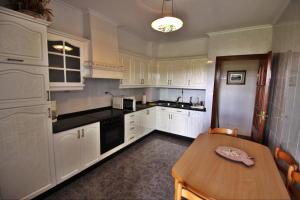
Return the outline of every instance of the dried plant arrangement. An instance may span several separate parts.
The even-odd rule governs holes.
[[[51,9],[50,9],[46,7],[50,2],[50,0],[11,0],[11,5],[14,10],[21,12],[25,14],[31,15],[31,16],[47,20],[48,21],[52,21],[53,14]]]

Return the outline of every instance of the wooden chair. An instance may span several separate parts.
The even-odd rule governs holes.
[[[212,128],[214,129],[209,128],[208,133],[209,134],[223,134],[232,136],[237,137],[238,129],[236,128],[232,129],[222,128]]]
[[[288,169],[288,184],[287,186],[293,200],[294,199],[299,200],[300,198],[300,191],[299,187],[300,183],[300,172],[297,171],[297,165],[290,165]],[[298,186],[298,187],[295,186],[299,185]]]
[[[176,184],[175,182],[175,198],[173,199],[177,200],[181,200],[183,196],[184,199],[191,200],[205,200],[202,198],[190,191],[181,184],[182,183],[177,182]]]
[[[281,175],[284,180],[287,185],[287,180],[288,168],[293,165],[297,166],[297,164],[294,158],[288,153],[283,150],[279,147],[276,147],[274,156],[275,158],[276,164],[278,168],[282,174]]]

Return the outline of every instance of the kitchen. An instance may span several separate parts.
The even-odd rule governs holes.
[[[299,73],[298,44],[299,3],[294,0],[278,0],[270,6],[267,2],[248,1],[248,7],[235,0],[226,3],[190,0],[185,5],[178,0],[136,1],[81,1],[59,0],[45,1],[43,15],[38,15],[23,7],[24,1],[13,1],[3,0],[0,5],[0,62],[1,68],[0,77],[0,124],[1,132],[0,199],[95,199],[176,199],[181,183],[175,182],[185,175],[180,173],[188,165],[182,165],[183,155],[193,155],[190,151],[200,139],[204,142],[209,128],[219,127],[238,128],[238,138],[242,142],[251,140],[269,146],[268,157],[278,145],[282,147],[299,161],[300,150],[297,123],[297,113],[299,82],[297,78]],[[225,97],[237,87],[243,90],[241,85],[217,87],[220,80],[226,80],[226,75],[218,76],[219,59],[243,59],[247,62],[255,57],[260,62],[268,56],[271,50],[274,68],[286,66],[286,72],[273,70],[270,83],[268,115],[264,121],[263,135],[258,139],[248,130],[243,132],[238,124],[252,124],[252,114],[243,112],[243,101],[232,105]],[[270,161],[272,180],[280,183],[264,188],[266,193],[257,193],[258,197],[288,197],[288,193],[273,161]],[[158,29],[152,21],[162,16],[178,16],[180,30]],[[199,198],[227,198],[223,195],[201,193],[190,186],[191,191]],[[255,91],[251,93],[244,88],[245,95],[251,96],[253,102],[249,108],[253,111],[256,104]],[[229,121],[237,107],[241,116],[236,124]],[[274,113],[276,109],[288,116],[290,120],[280,119]],[[221,104],[217,91],[223,88],[227,89]],[[278,187],[281,193],[268,194],[271,186]],[[239,61],[237,69],[252,70]],[[253,75],[252,88],[256,89],[256,74]],[[250,74],[246,73],[245,83],[249,84]],[[289,28],[290,38],[284,30],[285,25]],[[277,84],[283,84],[280,91],[275,89]],[[211,11],[221,12],[212,18]],[[257,156],[255,168],[261,166]],[[287,82],[281,81],[280,75],[286,78]],[[276,53],[287,53],[276,58]],[[279,109],[287,106],[289,112]],[[221,111],[217,109],[219,104],[223,106]],[[188,182],[182,188],[188,189]],[[288,24],[290,19],[296,23]],[[254,9],[258,14],[253,17]],[[238,199],[238,195],[229,197]],[[225,118],[227,125],[222,124]],[[243,13],[239,19],[235,17]],[[288,134],[283,133],[288,128]],[[278,102],[281,95],[283,100]]]

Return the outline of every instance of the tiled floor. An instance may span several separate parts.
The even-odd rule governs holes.
[[[120,199],[131,199],[156,200],[160,199],[165,200],[169,200],[173,199],[173,179],[171,176],[171,169],[175,162],[190,144],[190,142],[169,136],[154,133],[143,140],[130,147],[115,157],[102,164],[96,168],[55,192],[46,197],[46,199],[107,199],[111,200]]]

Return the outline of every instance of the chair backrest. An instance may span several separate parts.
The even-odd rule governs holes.
[[[283,150],[279,147],[276,147],[274,156],[275,158],[276,164],[278,168],[283,174],[285,177],[286,178],[288,171],[289,166],[293,165],[297,165],[297,164],[294,158],[288,153]]]
[[[297,171],[297,165],[290,165],[288,169],[288,189],[291,194],[293,200],[294,199],[300,199],[300,191],[299,187],[300,183],[300,172]],[[298,188],[297,186],[298,184]]]
[[[232,129],[222,128],[209,128],[208,133],[211,134],[223,134],[232,136],[237,137],[238,129],[236,128]]]

